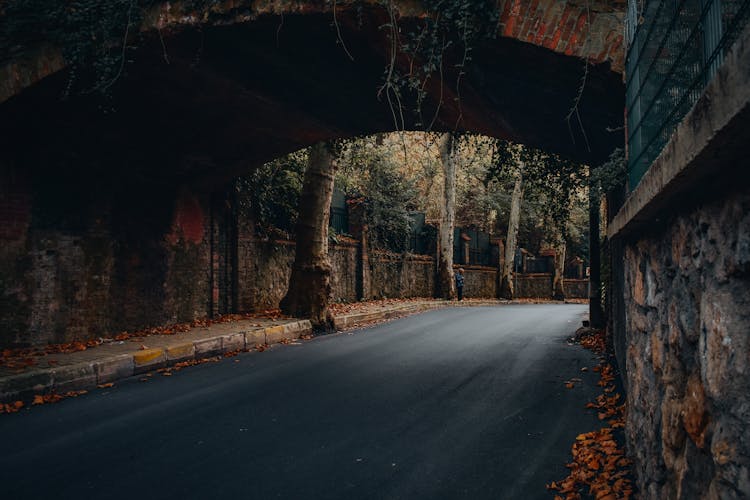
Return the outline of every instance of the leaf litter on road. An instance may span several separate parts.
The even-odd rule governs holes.
[[[603,330],[580,338],[581,345],[602,355],[600,363],[591,370],[599,373],[600,379],[597,385],[602,387],[603,393],[593,402],[587,403],[586,408],[597,411],[599,420],[607,420],[607,426],[595,431],[579,434],[571,447],[572,461],[566,465],[570,472],[564,479],[547,484],[547,489],[555,493],[555,500],[580,500],[587,496],[598,500],[627,500],[633,496],[633,482],[630,468],[631,462],[618,442],[615,432],[624,427],[625,404],[621,402],[621,395],[616,392],[614,368],[604,356],[606,352],[606,341]],[[567,380],[566,387],[573,382]]]

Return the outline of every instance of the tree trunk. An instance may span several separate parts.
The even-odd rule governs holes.
[[[501,275],[500,292],[501,298],[510,299],[514,298],[513,269],[517,243],[517,239],[520,222],[520,214],[521,202],[523,194],[523,174],[524,166],[520,159],[517,164],[516,178],[511,200],[511,206],[505,246],[505,255],[504,264]]]
[[[601,295],[600,242],[599,238],[600,228],[600,192],[597,186],[589,186],[589,259],[590,265],[589,288],[589,318],[591,327],[596,328],[603,328],[605,325],[601,301]]]
[[[327,328],[330,324],[328,304],[331,293],[330,275],[331,269],[328,253],[328,234],[330,211],[334,181],[335,166],[329,146],[325,143],[318,143],[311,148],[300,197],[299,217],[296,227],[296,253],[287,293],[279,305],[285,314],[298,317],[308,317],[315,328]]]
[[[455,218],[456,168],[454,150],[454,140],[451,133],[446,133],[441,137],[440,146],[440,151],[444,176],[443,202],[441,206],[441,220],[439,238],[438,283],[439,293],[441,297],[447,300],[455,298],[456,290],[453,269],[453,242]]]
[[[558,233],[555,248],[554,269],[553,280],[553,300],[565,300],[564,283],[564,273],[566,253],[566,242],[562,235]]]

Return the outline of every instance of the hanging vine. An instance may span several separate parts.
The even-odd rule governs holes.
[[[416,105],[413,111],[415,116],[415,126],[428,131],[432,129],[444,104],[444,80],[446,68],[453,68],[456,74],[455,90],[458,112],[454,129],[458,128],[462,118],[461,95],[461,82],[472,59],[475,46],[482,40],[495,37],[499,13],[496,2],[489,0],[426,0],[421,3],[425,13],[416,27],[403,32],[393,0],[383,0],[390,21],[380,28],[386,29],[390,43],[389,55],[379,96],[385,95],[391,108],[396,128],[402,130],[405,123],[402,104],[404,94],[414,96]],[[423,115],[423,104],[428,95],[427,87],[436,75],[440,87],[439,98],[434,112],[428,122]],[[409,61],[405,71],[400,71],[396,64],[400,56]]]
[[[0,8],[0,60],[9,60],[20,55],[25,51],[43,45],[50,45],[59,49],[67,65],[68,79],[63,96],[82,94],[96,94],[107,95],[110,89],[125,73],[132,56],[131,52],[142,42],[143,35],[141,27],[148,10],[163,1],[159,0],[71,0],[63,2],[44,0],[7,0]],[[186,0],[182,5],[186,10],[201,11],[219,4],[219,0]],[[162,45],[164,61],[168,64],[169,60],[161,31],[156,30]]]

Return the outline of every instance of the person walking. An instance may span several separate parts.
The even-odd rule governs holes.
[[[458,299],[460,302],[463,298],[464,278],[463,274],[465,269],[459,267],[457,274],[455,275],[456,285]]]

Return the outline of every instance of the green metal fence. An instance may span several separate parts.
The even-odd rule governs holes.
[[[348,234],[350,230],[349,227],[349,216],[348,207],[346,203],[346,198],[345,193],[337,189],[333,191],[330,213],[329,225],[334,229],[337,234]]]
[[[750,9],[750,0],[630,0],[625,30],[629,44],[626,62],[626,100],[628,127],[628,164],[629,186],[632,191],[651,164],[661,152],[679,123],[695,103],[722,63],[725,52],[748,21]]]

